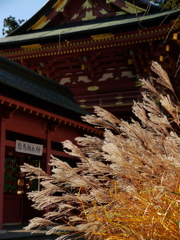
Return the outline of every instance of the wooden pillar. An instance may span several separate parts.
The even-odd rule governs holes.
[[[4,169],[5,153],[5,131],[6,133],[5,126],[5,121],[1,116],[0,123],[0,230],[2,229],[3,219],[3,206],[4,190]]]
[[[46,135],[46,151],[45,166],[45,172],[50,175],[51,175],[51,166],[49,165],[50,161],[51,147],[51,134],[49,130],[47,128]],[[49,212],[49,208],[48,208],[44,211],[47,213]]]
[[[46,173],[50,175],[51,173],[51,166],[49,166],[50,161],[51,147],[51,132],[47,130],[46,137]]]

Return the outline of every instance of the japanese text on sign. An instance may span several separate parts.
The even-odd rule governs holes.
[[[35,144],[27,142],[16,140],[16,146],[15,151],[18,152],[30,154],[35,155],[42,156],[43,149],[43,145],[37,144]]]

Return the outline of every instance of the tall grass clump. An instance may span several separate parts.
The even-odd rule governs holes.
[[[43,218],[33,218],[27,228],[41,227],[48,225],[53,226],[46,234],[66,234],[69,225],[73,231],[81,232],[87,239],[98,240],[170,240],[180,239],[180,171],[180,106],[173,87],[166,73],[157,62],[153,62],[151,68],[155,76],[147,80],[141,80],[143,87],[141,102],[134,102],[132,110],[135,116],[130,122],[118,119],[107,111],[99,107],[95,107],[95,114],[82,117],[87,122],[104,130],[104,136],[100,138],[93,136],[76,137],[77,146],[67,140],[63,144],[66,152],[80,160],[75,168],[71,168],[67,163],[53,157],[51,161],[52,171],[51,177],[40,169],[26,164],[22,167],[22,171],[27,173],[28,178],[41,177],[42,190],[28,193],[30,199],[34,202],[33,207],[39,210],[46,210]],[[59,240],[65,236],[58,236]]]

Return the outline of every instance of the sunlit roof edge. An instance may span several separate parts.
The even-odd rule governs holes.
[[[95,30],[101,28],[111,27],[116,26],[120,26],[126,24],[130,24],[136,22],[154,19],[156,16],[156,18],[166,16],[168,16],[173,13],[177,13],[180,12],[180,8],[176,10],[163,12],[157,14],[153,14],[145,16],[140,17],[135,19],[134,18],[109,21],[107,22],[95,23],[83,26],[78,26],[66,28],[52,30],[39,32],[33,33],[25,34],[14,36],[10,36],[2,38],[0,38],[0,44],[2,43],[6,43],[23,41],[33,39],[35,40],[52,37],[54,36],[63,35],[67,34],[76,33],[83,31]]]

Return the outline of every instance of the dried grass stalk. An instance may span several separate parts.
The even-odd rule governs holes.
[[[147,90],[143,94],[143,99],[141,103],[134,101],[133,112],[139,120],[132,120],[131,123],[118,119],[103,109],[95,106],[95,115],[83,117],[83,119],[99,128],[104,128],[104,139],[90,136],[80,137],[76,139],[79,147],[67,140],[63,143],[69,154],[73,156],[77,157],[81,160],[75,168],[71,168],[68,164],[52,156],[50,165],[53,169],[50,177],[40,169],[35,169],[29,165],[25,165],[21,168],[24,172],[28,172],[28,176],[34,178],[34,174],[41,178],[42,190],[29,193],[29,197],[34,201],[34,207],[40,210],[48,210],[43,219],[36,218],[31,221],[28,228],[32,228],[36,226],[55,225],[48,233],[62,234],[62,227],[71,226],[73,231],[77,230],[85,235],[87,239],[124,240],[173,240],[180,239],[179,226],[180,218],[179,214],[180,192],[179,184],[180,174],[180,137],[179,124],[180,118],[179,111],[180,107],[178,102],[173,101],[170,95],[163,96],[154,86],[151,81],[142,81]],[[174,92],[172,85],[166,73],[157,62],[153,62],[152,66],[152,70],[159,75],[156,81],[171,90],[172,95]],[[65,226],[58,223],[60,219],[64,221]],[[61,236],[57,239],[64,239]]]

